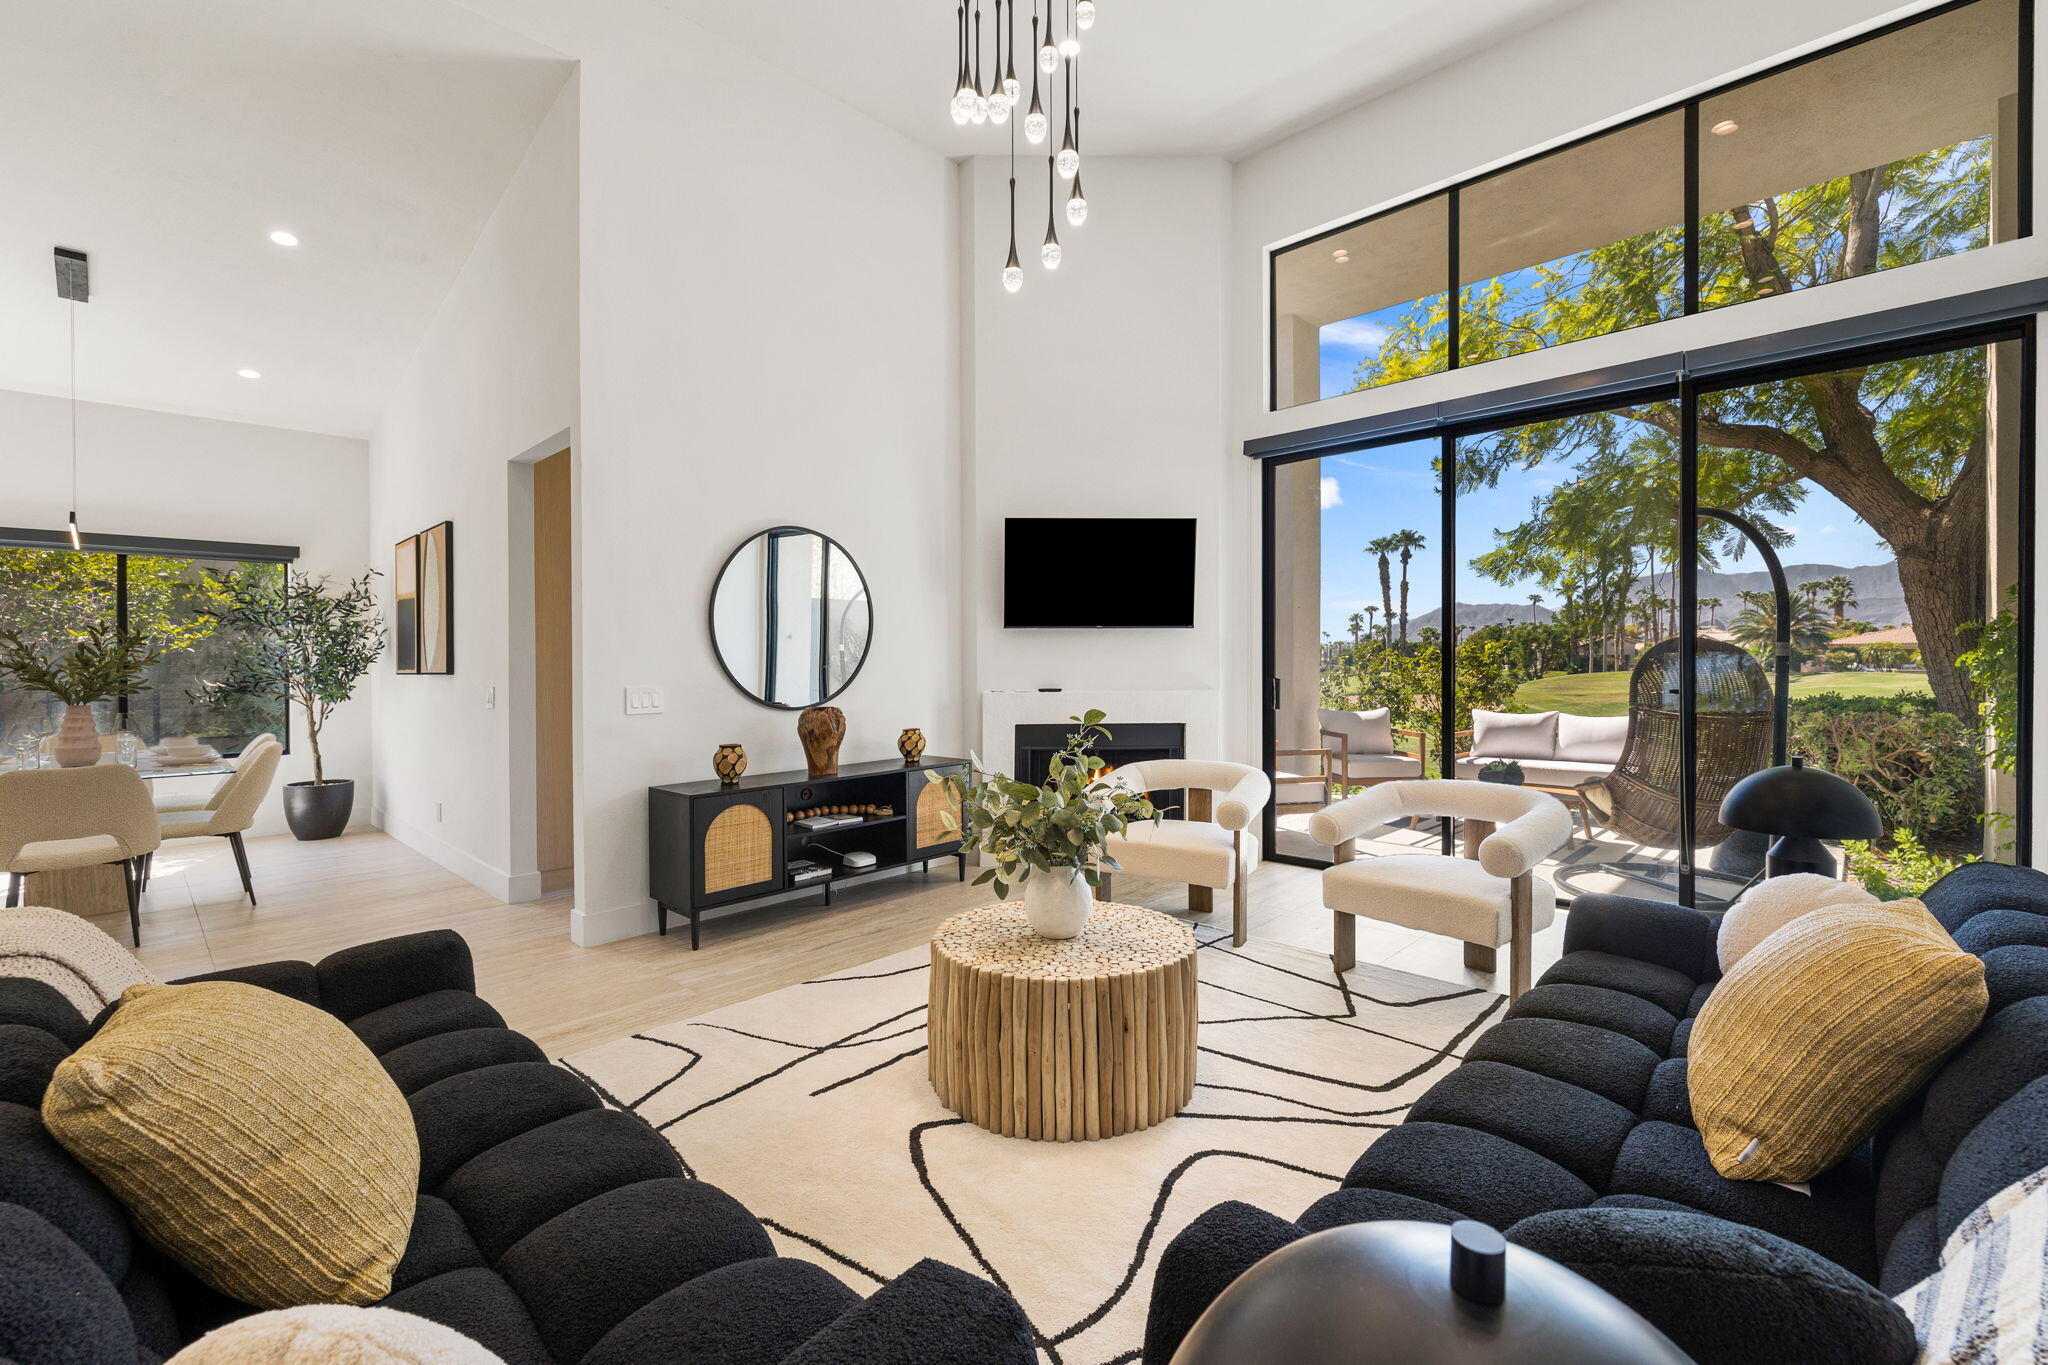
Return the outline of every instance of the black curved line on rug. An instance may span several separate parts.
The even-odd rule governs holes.
[[[887,1285],[888,1279],[868,1267],[831,1247],[815,1237],[798,1232],[772,1219],[763,1218],[759,1220],[763,1226],[791,1239],[809,1246],[875,1282],[879,1286]]]
[[[918,1005],[886,1019],[878,1021],[825,1045],[783,1044],[795,1047],[808,1047],[804,1053],[717,1096],[703,1101],[656,1125],[657,1132],[663,1132],[684,1119],[764,1083],[817,1056],[853,1045],[859,1039],[862,1044],[883,1041],[883,1038],[865,1038],[867,1034],[927,1009],[927,1005]],[[914,1028],[885,1037],[897,1037],[918,1030]],[[723,1026],[707,1025],[716,1028]]]
[[[1183,1158],[1162,1180],[1133,1254],[1117,1287],[1093,1310],[1064,1331],[1048,1336],[1033,1323],[1033,1336],[1057,1365],[1061,1365],[1057,1347],[1099,1323],[1130,1291],[1158,1229],[1166,1204],[1182,1176],[1196,1164],[1209,1157],[1234,1157],[1272,1166],[1338,1184],[1342,1178],[1261,1154],[1227,1149],[1206,1149]],[[957,1117],[918,1124],[908,1134],[911,1161],[919,1179],[932,1201],[986,1275],[1007,1293],[1016,1296],[934,1184],[924,1150],[924,1135],[933,1129],[963,1125],[968,1121]]]
[[[1492,1015],[1506,1004],[1505,997],[1496,997],[1495,1001],[1448,1042],[1415,1067],[1385,1083],[1368,1083],[1339,1080],[1285,1067],[1200,1044],[1196,1050],[1279,1073],[1373,1093],[1387,1093],[1440,1064],[1454,1053],[1466,1038]],[[1420,1048],[1425,1045],[1409,1044]]]
[[[801,985],[819,985],[882,979],[929,970],[931,964],[927,961],[913,966],[886,972],[851,976],[837,976],[804,981]]]
[[[1342,976],[1334,973],[1335,985],[1347,999],[1355,995],[1372,1003],[1391,1008],[1409,1008],[1490,993],[1481,987],[1469,987],[1441,994],[1406,1001],[1384,1000],[1361,991],[1354,992]],[[1329,988],[1333,986],[1331,981],[1284,968],[1231,948],[1216,948],[1219,953],[1313,984]],[[1197,943],[1199,948],[1211,948],[1229,941],[1226,936]]]

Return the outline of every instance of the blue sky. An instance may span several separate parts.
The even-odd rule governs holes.
[[[1443,601],[1439,549],[1441,514],[1432,467],[1439,446],[1433,438],[1321,459],[1323,599],[1322,629],[1335,638],[1349,638],[1349,615],[1381,600],[1375,557],[1362,552],[1367,541],[1403,528],[1419,531],[1429,544],[1409,565],[1411,617],[1441,606]],[[1778,552],[1785,563],[1814,562],[1854,566],[1889,562],[1893,557],[1866,525],[1833,497],[1809,485],[1805,500],[1784,522],[1796,539]],[[1462,496],[1458,511],[1459,559],[1464,562],[1493,545],[1492,528],[1512,526],[1526,518],[1530,504],[1563,476],[1563,466],[1505,474],[1497,487]],[[1545,591],[1533,579],[1503,586],[1466,568],[1460,570],[1459,600],[1469,603],[1524,603],[1529,593]],[[1746,546],[1742,557],[1725,557],[1718,567],[1725,572],[1761,571],[1763,563]],[[1393,566],[1398,610],[1399,562]]]

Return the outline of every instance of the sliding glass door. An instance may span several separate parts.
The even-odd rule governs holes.
[[[1511,781],[1552,794],[1573,813],[1575,837],[1542,871],[1563,899],[1601,890],[1715,906],[1760,874],[1765,839],[1718,824],[1719,801],[1739,778],[1793,755],[1845,776],[1878,804],[1886,837],[1845,851],[1847,873],[1884,893],[1911,893],[1958,860],[2026,857],[2031,478],[2024,404],[2032,341],[2017,328],[1649,389],[1624,399],[1295,459],[1266,468],[1268,641],[1273,690],[1268,762],[1277,785],[1269,848],[1281,860],[1328,863],[1306,828],[1319,805],[1396,776]],[[1377,830],[1360,853],[1452,848],[1453,832],[1428,825]],[[1790,604],[1780,630],[1776,583]]]

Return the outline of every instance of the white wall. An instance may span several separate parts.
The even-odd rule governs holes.
[[[509,463],[525,454],[546,455],[570,443],[578,408],[577,205],[578,82],[572,76],[561,92],[386,406],[371,440],[371,511],[367,542],[386,578],[382,584],[389,612],[394,543],[442,520],[453,520],[455,673],[436,676],[398,675],[388,652],[373,678],[377,819],[385,830],[504,900],[530,899],[540,891],[531,835],[530,768],[516,802],[513,775],[530,749],[531,636],[521,604],[530,602],[530,560],[515,552],[516,496]]]
[[[342,579],[362,574],[367,526],[367,445],[361,440],[84,402],[79,406],[80,518],[87,531],[187,539],[298,545],[300,570]],[[25,528],[62,529],[69,506],[69,405],[64,399],[0,390],[0,486],[6,489],[3,522]],[[338,709],[323,733],[323,763],[329,777],[351,777],[358,783],[355,823],[369,820],[368,780],[371,776],[369,703],[361,698]],[[279,783],[309,780],[313,773],[301,715],[293,713],[293,747],[280,769]],[[267,800],[254,833],[284,832],[280,801]]]
[[[967,705],[981,692],[1059,686],[1071,690],[1216,692],[1225,645],[1221,616],[1225,485],[1231,454],[1225,446],[1225,258],[1229,236],[1229,166],[1218,158],[1091,158],[1085,171],[1092,215],[1075,229],[1060,214],[1059,231],[1067,247],[1059,271],[1048,274],[1037,261],[1045,217],[1044,161],[1020,157],[1018,236],[1027,285],[1011,296],[999,281],[1008,241],[1008,159],[989,157],[967,162],[962,174],[963,334],[967,352],[968,440],[965,458]],[[1003,630],[1003,523],[1006,516],[1192,517],[1198,520],[1196,618],[1193,630]],[[1076,593],[1142,592],[1147,565],[1118,562],[1114,544],[1075,547],[1047,571],[1068,576]],[[1006,765],[1008,753],[989,753],[985,761]]]
[[[1231,443],[1509,387],[1648,355],[1707,346],[2048,274],[2048,236],[2038,236],[1935,262],[1517,357],[1276,413],[1266,412],[1266,249],[1571,138],[1928,5],[1891,6],[1876,0],[1723,0],[1706,24],[1695,7],[1594,0],[1560,18],[1271,146],[1234,166],[1229,292],[1234,315],[1229,348]],[[1260,629],[1257,471],[1251,460],[1239,460],[1225,498],[1232,515],[1225,638],[1256,642]],[[1260,686],[1256,650],[1247,649],[1230,680],[1233,755],[1250,761],[1257,754]],[[2037,135],[2037,185],[2043,157]]]

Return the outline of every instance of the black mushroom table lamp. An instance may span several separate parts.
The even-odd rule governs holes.
[[[1882,822],[1873,803],[1846,780],[1823,770],[1807,766],[1796,756],[1787,764],[1750,773],[1728,791],[1717,816],[1726,827],[1774,836],[1765,861],[1766,878],[1808,872],[1831,877],[1838,874],[1836,861],[1821,840],[1874,840],[1883,834]]]
[[[1378,1221],[1328,1229],[1287,1245],[1256,1264],[1220,1295],[1197,1321],[1172,1359],[1172,1365],[1530,1365],[1689,1365],[1690,1359],[1650,1323],[1593,1283],[1532,1250],[1508,1244],[1498,1231],[1482,1223],[1465,1220],[1450,1226],[1412,1221]]]

